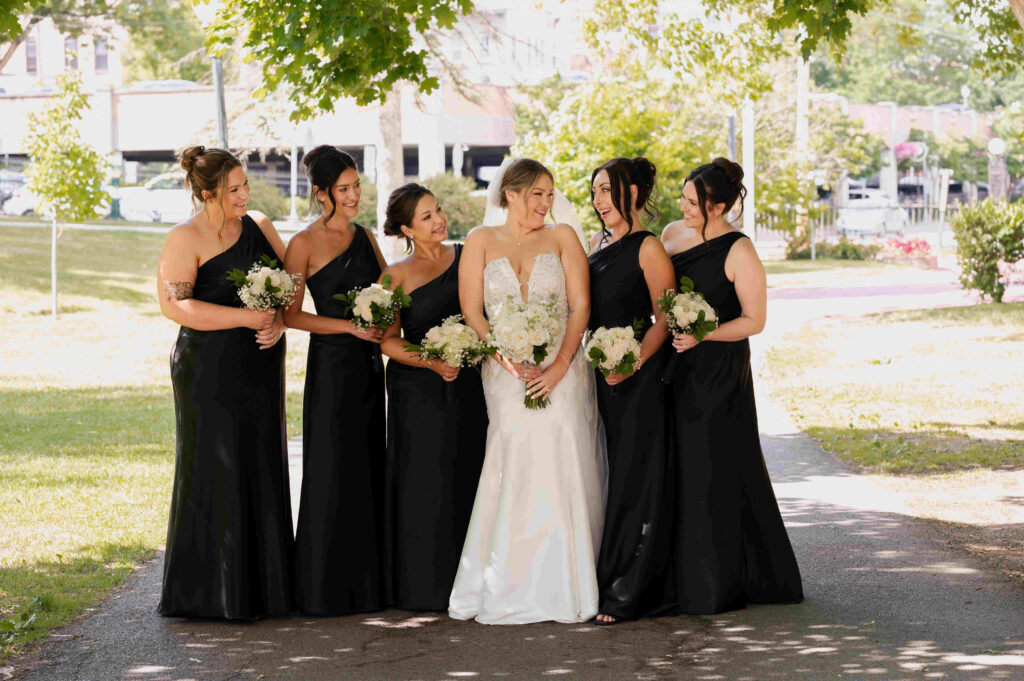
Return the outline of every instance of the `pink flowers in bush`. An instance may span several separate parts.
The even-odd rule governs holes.
[[[925,239],[918,238],[891,237],[886,243],[886,250],[898,255],[907,256],[922,256],[927,255],[930,251],[930,245]]]

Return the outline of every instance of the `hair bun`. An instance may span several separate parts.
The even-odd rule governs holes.
[[[648,187],[654,184],[657,172],[655,164],[644,157],[634,157],[632,161],[634,176],[638,183],[642,183]]]
[[[201,145],[196,145],[185,148],[181,153],[179,159],[180,166],[187,172],[191,172],[195,166],[196,160],[201,157],[206,153],[206,148]]]
[[[304,154],[302,160],[303,167],[309,172],[313,167],[323,156],[328,148],[334,148],[329,145],[318,145]]]
[[[744,175],[743,169],[739,164],[724,157],[717,157],[712,161],[713,165],[721,169],[732,182],[738,186],[742,186],[742,182]]]

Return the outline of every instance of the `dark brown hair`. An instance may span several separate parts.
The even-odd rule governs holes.
[[[404,238],[408,253],[412,248],[412,240],[402,232],[401,226],[411,227],[417,205],[421,198],[434,195],[428,188],[416,183],[409,183],[398,188],[390,194],[386,209],[386,216],[382,229],[385,235]]]
[[[706,230],[708,219],[706,203],[725,204],[723,216],[729,213],[738,199],[742,202],[748,193],[742,182],[744,172],[740,165],[723,157],[717,157],[710,163],[701,165],[690,172],[685,182],[693,182],[698,198],[698,205],[704,220],[701,231],[702,240],[706,241]]]
[[[324,205],[316,196],[318,190],[324,191],[331,206],[330,212],[324,219],[325,223],[333,217],[337,209],[332,194],[332,188],[340,175],[347,169],[358,170],[355,161],[349,154],[331,145],[319,145],[305,154],[302,161],[310,183],[310,212],[318,209],[323,213]]]
[[[634,227],[633,220],[633,210],[642,211],[647,216],[643,223],[645,227],[658,214],[655,202],[657,193],[655,164],[642,156],[631,159],[620,157],[608,161],[593,171],[591,179],[591,204],[593,208],[593,185],[599,172],[603,170],[608,174],[613,207],[626,219],[630,233]],[[611,238],[611,233],[606,227],[599,213],[594,207],[603,234],[602,241]],[[635,202],[630,205],[629,185],[637,186],[637,196]]]

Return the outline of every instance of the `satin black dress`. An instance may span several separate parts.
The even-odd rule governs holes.
[[[284,412],[284,337],[271,349],[259,350],[252,328],[201,331],[182,326],[170,358],[177,427],[176,461],[159,614],[170,616],[211,617],[242,620],[290,612],[292,606],[292,557],[293,549]],[[235,244],[198,267],[193,299],[230,307],[243,307],[235,286],[226,279],[233,267],[246,271],[264,255],[275,258],[274,250],[252,218],[243,215],[241,234]]]
[[[296,540],[295,602],[300,612],[317,615],[338,615],[380,610],[385,607],[384,580],[384,471],[386,448],[384,378],[378,346],[349,334],[310,334],[303,408],[303,472]],[[305,281],[318,315],[339,318],[344,316],[345,304],[331,296],[367,286],[379,278],[381,270],[372,244],[363,227],[356,225],[351,246]]]
[[[662,380],[665,353],[655,353],[636,374],[616,386],[609,386],[600,371],[595,370],[598,406],[606,436],[608,459],[608,493],[603,536],[597,567],[601,613],[625,620],[668,613],[675,608],[674,583],[670,576],[673,513],[669,468],[667,396]],[[590,329],[630,326],[636,318],[643,322],[643,334],[651,327],[652,305],[649,290],[638,258],[644,239],[657,237],[649,231],[634,231],[590,256],[591,306]]]
[[[705,341],[678,355],[671,372],[665,376],[670,385],[679,499],[675,559],[679,611],[690,614],[712,614],[744,607],[746,603],[795,603],[803,600],[800,572],[775,499],[760,444],[750,362],[749,340],[734,342]],[[717,310],[722,325],[740,316],[742,310],[733,284],[725,275],[724,264],[731,247],[745,234],[731,232],[672,256],[676,279],[684,275],[692,279],[696,290]]]
[[[393,360],[387,366],[388,414],[388,488],[391,605],[404,610],[446,611],[473,506],[484,455],[488,420],[480,373],[476,368],[462,368],[456,380],[449,384],[430,369],[409,366]],[[419,345],[429,328],[440,325],[445,318],[459,313],[458,272],[462,246],[457,244],[454,261],[444,273],[410,292],[411,306],[402,310],[401,319],[404,341]]]

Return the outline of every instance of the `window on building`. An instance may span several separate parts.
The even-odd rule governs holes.
[[[30,75],[36,75],[38,72],[37,49],[37,43],[34,38],[30,38],[25,41],[26,49],[26,73]]]
[[[108,45],[106,39],[100,38],[95,41],[95,61],[94,66],[95,72],[100,73],[106,72],[108,69]]]
[[[77,45],[77,39],[70,37],[65,39],[64,43],[65,59],[65,67],[77,70],[78,68]]]

